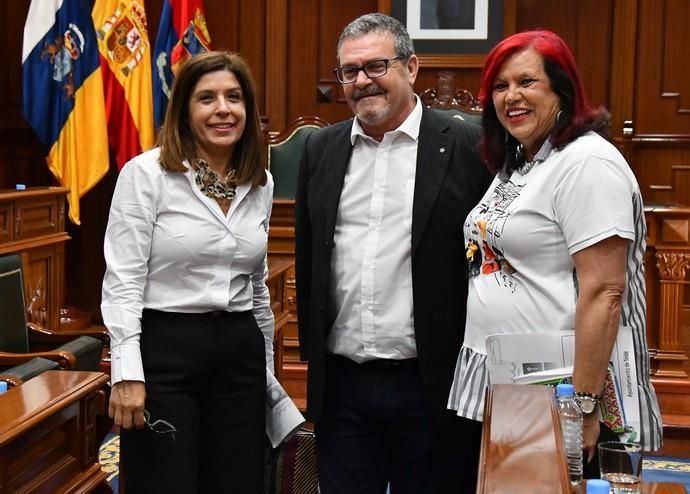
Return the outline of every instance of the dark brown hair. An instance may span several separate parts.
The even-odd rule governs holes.
[[[223,70],[233,73],[240,84],[246,109],[246,122],[244,132],[234,148],[232,159],[233,166],[236,170],[236,179],[239,184],[249,183],[253,186],[265,185],[267,178],[265,167],[265,155],[256,98],[255,84],[247,63],[239,54],[219,51],[211,51],[196,56],[185,62],[175,79],[164,122],[158,134],[158,144],[161,148],[160,161],[161,167],[166,170],[183,172],[187,170],[183,160],[196,158],[194,137],[189,124],[189,102],[194,89],[199,80],[207,73]]]

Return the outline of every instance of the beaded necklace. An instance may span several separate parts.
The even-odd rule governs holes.
[[[231,200],[235,197],[236,193],[237,184],[235,180],[235,168],[230,170],[222,182],[219,176],[215,171],[211,169],[206,161],[200,158],[192,159],[192,165],[195,171],[195,181],[203,194],[213,199],[222,200]]]
[[[526,175],[536,164],[540,162],[540,160],[536,160],[528,161],[524,161],[523,164],[518,167],[517,170],[520,175]]]
[[[515,161],[522,161],[522,164],[517,167],[516,170],[520,175],[525,175],[537,164],[545,160],[544,159],[535,157],[530,161],[525,160],[524,154],[525,154],[523,145],[519,144],[516,148],[515,155]]]

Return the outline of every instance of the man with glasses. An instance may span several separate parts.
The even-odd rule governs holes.
[[[423,107],[413,88],[419,66],[409,34],[397,20],[381,14],[368,14],[353,21],[342,31],[337,48],[338,67],[333,71],[356,118],[318,130],[307,139],[300,169],[296,202],[296,251],[299,334],[302,357],[309,362],[308,387],[308,417],[315,422],[321,493],[384,493],[389,482],[392,494],[473,492],[478,459],[468,459],[464,451],[477,451],[482,427],[448,412],[446,405],[458,351],[463,339],[467,277],[462,224],[469,210],[479,201],[491,178],[476,153],[479,129]]]

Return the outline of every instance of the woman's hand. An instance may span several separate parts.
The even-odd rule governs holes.
[[[597,447],[597,442],[600,432],[600,424],[598,418],[598,413],[592,413],[584,417],[583,422],[583,441],[584,459],[586,463],[591,462],[597,452],[596,445]]]
[[[109,416],[114,419],[115,425],[119,426],[126,430],[130,429],[134,426],[137,430],[143,428],[145,424],[144,414],[144,410],[146,395],[145,383],[140,381],[121,381],[112,386],[109,405]]]

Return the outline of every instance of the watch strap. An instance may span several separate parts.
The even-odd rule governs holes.
[[[589,398],[593,400],[598,404],[600,400],[600,395],[594,394],[595,393],[583,392],[575,392],[574,395],[577,398]]]

